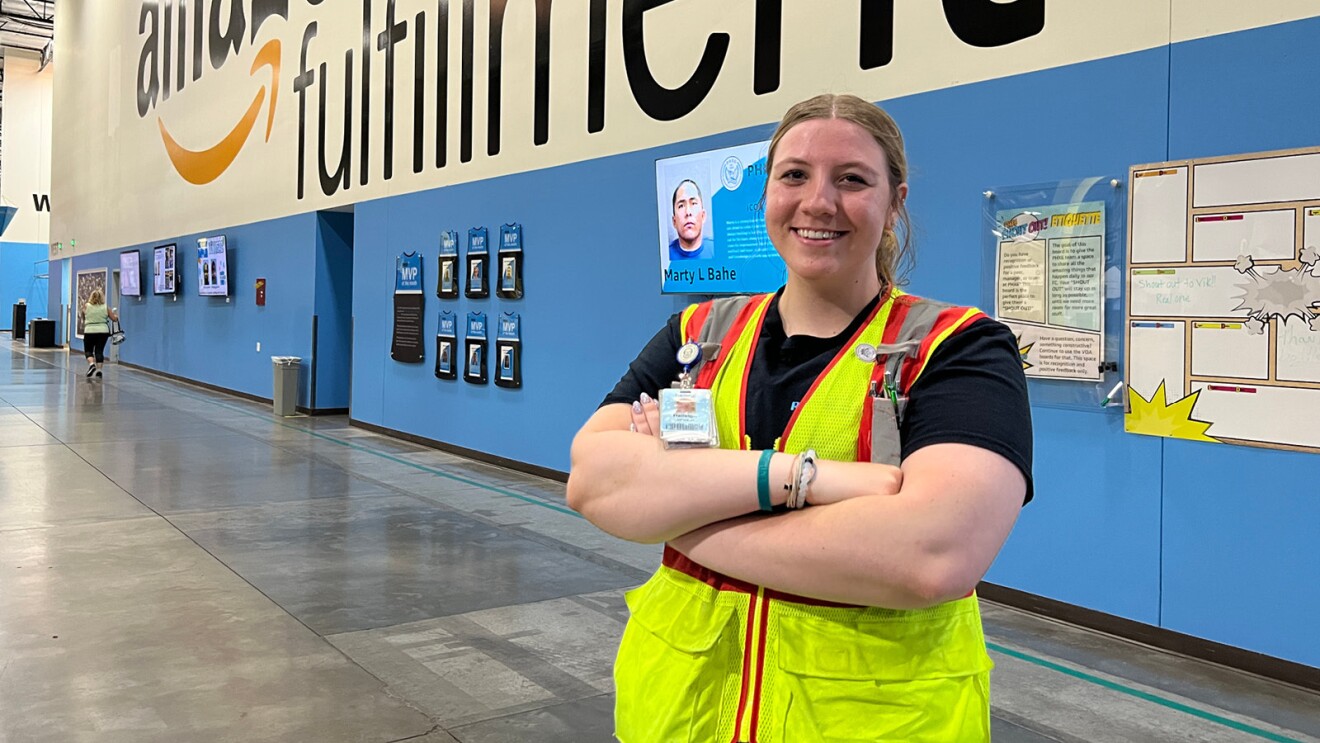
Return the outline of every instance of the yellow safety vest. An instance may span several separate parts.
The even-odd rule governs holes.
[[[795,743],[852,741],[955,742],[989,741],[989,674],[992,664],[987,654],[975,595],[918,611],[842,605],[787,594],[715,573],[666,545],[662,566],[646,584],[625,594],[631,614],[616,661],[616,735],[622,743]],[[973,308],[951,307],[897,292],[885,299],[821,374],[798,406],[776,448],[793,454],[812,447],[826,460],[866,460],[872,452],[868,438],[869,384],[888,367],[904,394],[920,375],[938,343],[984,315]],[[721,443],[726,448],[749,448],[743,405],[747,374],[771,295],[720,299],[687,308],[682,319],[683,339],[702,342],[706,366],[697,372],[697,385],[712,388]],[[859,362],[858,347],[864,344],[882,351],[877,364]]]

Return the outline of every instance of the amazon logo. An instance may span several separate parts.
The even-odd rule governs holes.
[[[281,75],[282,50],[280,39],[271,39],[257,49],[249,70],[253,83],[252,99],[245,111],[233,111],[234,124],[218,141],[182,144],[171,131],[169,117],[158,106],[212,70],[219,70],[242,53],[245,44],[254,46],[259,29],[267,19],[278,16],[288,21],[288,0],[143,0],[138,20],[138,35],[143,40],[136,77],[137,114],[144,119],[154,114],[163,147],[175,171],[187,182],[201,186],[215,180],[230,167],[251,138],[265,108],[264,142],[269,140],[273,127]],[[215,111],[214,118],[226,116],[223,111]]]
[[[503,82],[507,55],[518,71],[533,76],[531,142],[538,147],[550,143],[552,34],[564,24],[551,24],[554,0],[514,3],[505,0],[340,0],[303,0],[308,7],[324,6],[324,15],[297,32],[287,29],[288,50],[275,38],[258,47],[256,40],[263,22],[277,16],[289,22],[289,0],[142,0],[137,32],[142,41],[136,83],[138,117],[153,117],[173,169],[187,182],[202,186],[222,176],[257,134],[265,110],[264,140],[271,136],[283,68],[296,103],[297,161],[295,196],[300,200],[317,185],[324,197],[395,176],[396,148],[410,155],[412,174],[449,167],[454,148],[461,164],[481,156],[478,123],[485,118],[484,157],[500,157],[504,141]],[[644,32],[647,13],[676,0],[575,0],[574,18],[583,25],[555,46],[575,45],[586,58],[585,134],[596,134],[605,128],[607,77],[623,74],[635,105],[655,122],[678,121],[698,108],[730,66],[731,33],[743,34],[752,49],[752,96],[778,92],[784,55],[793,48],[783,42],[784,0],[755,0],[754,22],[740,29],[709,33],[703,44],[664,52],[688,57],[697,69],[678,88],[665,86],[652,72]],[[218,70],[244,52],[244,45],[254,47],[249,69],[251,97],[246,110],[207,112],[230,127],[226,134],[211,142],[183,141],[162,104],[210,71]],[[942,0],[943,16],[960,43],[979,48],[1009,45],[1044,32],[1046,0]],[[850,32],[858,45],[857,66],[880,73],[893,61],[897,21],[894,2],[835,3],[831,23]],[[506,18],[515,13],[532,13],[532,44],[520,48],[503,43]],[[338,30],[361,18],[361,30],[344,49],[319,36],[322,24]],[[607,53],[614,35],[623,49],[621,71]],[[484,96],[478,86],[478,55],[485,56]],[[559,90],[581,88],[581,80],[560,78]],[[460,44],[450,44],[451,25],[458,26]],[[804,65],[814,60],[788,57],[788,64]],[[450,89],[451,66],[457,69],[455,90]],[[411,100],[395,94],[397,90],[411,90]],[[476,49],[478,38],[486,39],[487,49]],[[926,12],[940,12],[932,2]],[[831,70],[816,71],[827,79]]]

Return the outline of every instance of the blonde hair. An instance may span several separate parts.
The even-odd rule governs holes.
[[[883,286],[889,288],[898,285],[900,276],[905,276],[915,262],[912,246],[910,215],[896,188],[907,181],[908,167],[902,134],[893,118],[879,107],[854,95],[844,94],[822,94],[795,104],[787,111],[771,138],[767,158],[767,171],[773,168],[776,150],[784,135],[793,127],[806,121],[821,119],[840,119],[856,124],[868,132],[885,153],[888,169],[888,178],[893,201],[890,206],[898,214],[895,229],[885,229],[876,253],[876,269]]]
[[[88,304],[93,305],[101,305],[105,303],[103,292],[99,289],[95,289],[89,297]]]

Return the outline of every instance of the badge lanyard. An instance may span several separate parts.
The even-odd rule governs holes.
[[[659,391],[660,424],[660,437],[666,448],[697,447],[719,447],[719,439],[711,389],[695,389],[692,368],[701,361],[702,354],[700,344],[689,342],[679,348],[675,358],[683,368],[676,385]]]

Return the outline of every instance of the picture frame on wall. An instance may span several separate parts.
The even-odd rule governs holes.
[[[76,275],[76,303],[73,309],[75,318],[75,337],[81,340],[84,336],[85,315],[85,307],[93,292],[99,289],[104,297],[108,297],[108,268],[99,268],[87,270],[78,271]]]

